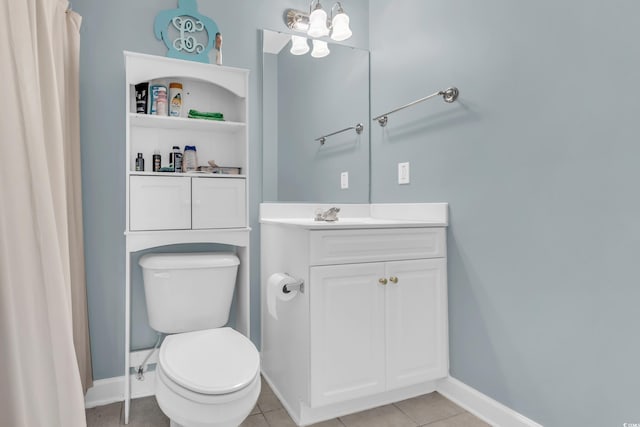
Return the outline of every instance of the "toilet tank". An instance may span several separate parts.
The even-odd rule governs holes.
[[[138,263],[142,268],[148,319],[151,327],[158,332],[167,333],[176,333],[221,327],[227,323],[235,285],[239,260],[235,253],[225,252],[213,253],[182,253],[148,254],[141,257]]]

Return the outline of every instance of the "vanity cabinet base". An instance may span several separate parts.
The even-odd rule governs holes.
[[[263,375],[296,423],[301,426],[308,425],[436,391],[436,381],[448,376],[448,365],[446,307],[446,262],[444,258],[427,259],[319,266],[305,266],[309,273],[300,272],[306,283],[304,293],[279,306],[278,320],[266,319],[263,338]]]
[[[299,426],[307,426],[324,421],[354,413],[397,402],[433,392],[437,390],[437,380],[422,383],[351,400],[331,404],[319,407],[310,407],[303,402],[291,402],[287,400],[279,390],[277,385],[270,379],[268,374],[263,371],[263,376],[294,422]]]
[[[448,338],[446,244],[445,227],[316,230],[264,222],[261,226],[262,337],[261,364],[263,375],[296,424],[304,426],[436,391],[436,382],[448,375]],[[267,304],[269,278],[275,273],[286,273],[304,282],[303,289],[293,296]]]

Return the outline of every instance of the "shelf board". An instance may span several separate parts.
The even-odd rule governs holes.
[[[129,116],[131,126],[152,128],[186,130],[223,132],[230,133],[234,133],[246,128],[246,123],[239,122],[184,118],[180,117],[160,116],[144,114],[130,113]]]
[[[210,173],[182,173],[168,172],[136,171],[129,171],[129,176],[150,176],[173,177],[185,177],[208,178],[219,178],[223,179],[228,178],[246,178],[246,175],[242,174],[232,174]]]

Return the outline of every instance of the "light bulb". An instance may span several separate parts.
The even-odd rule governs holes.
[[[315,58],[321,58],[326,56],[329,55],[330,51],[328,47],[327,42],[319,40],[315,40],[311,41],[313,42],[313,49],[311,53],[311,56]]]
[[[290,53],[294,55],[301,55],[305,54],[309,51],[309,47],[306,38],[301,36],[293,35],[292,34],[291,39],[292,43]]]

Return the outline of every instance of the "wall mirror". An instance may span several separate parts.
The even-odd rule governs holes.
[[[369,51],[331,43],[328,44],[329,54],[320,58],[312,56],[312,40],[306,40],[310,51],[299,55],[291,54],[292,35],[263,29],[263,201],[268,202],[369,203],[369,182],[370,152]],[[356,130],[361,123],[362,131]],[[318,140],[325,135],[325,141]],[[345,181],[344,172],[349,176]]]

